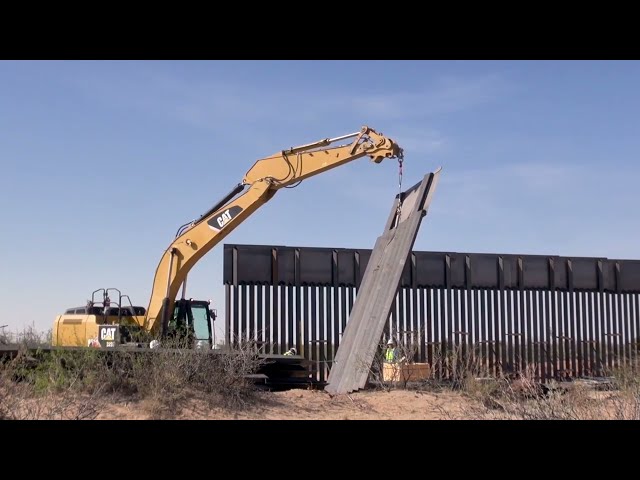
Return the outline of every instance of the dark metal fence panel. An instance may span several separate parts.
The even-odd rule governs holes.
[[[384,335],[393,335],[402,340],[416,361],[430,363],[435,376],[456,376],[458,367],[473,368],[478,375],[510,374],[528,370],[543,380],[590,375],[603,375],[637,356],[640,328],[640,261],[546,256],[424,252],[414,251],[409,257]],[[267,353],[283,353],[292,347],[312,361],[318,380],[326,380],[338,348],[371,253],[367,250],[247,245],[225,245],[224,262],[226,341],[231,344],[241,339],[253,339]]]

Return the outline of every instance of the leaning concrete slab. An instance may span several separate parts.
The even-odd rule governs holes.
[[[365,272],[324,390],[332,394],[345,394],[363,388],[366,384],[371,366],[400,284],[401,276],[417,235],[422,219],[426,215],[435,191],[441,170],[441,168],[426,175],[422,181],[396,197],[383,234],[377,239]]]

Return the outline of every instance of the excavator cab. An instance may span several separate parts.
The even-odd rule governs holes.
[[[188,345],[197,348],[206,348],[211,349],[213,346],[213,323],[216,318],[216,312],[210,308],[210,301],[187,299],[180,299],[175,301],[174,313],[169,322],[167,333],[167,337],[181,342],[186,341]]]

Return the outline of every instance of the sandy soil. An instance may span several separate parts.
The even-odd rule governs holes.
[[[169,418],[186,419],[264,419],[268,420],[289,419],[294,420],[321,419],[346,420],[375,419],[379,420],[400,419],[420,419],[427,420],[464,418],[466,407],[470,406],[472,402],[460,394],[448,392],[442,393],[429,393],[403,390],[385,391],[364,391],[348,395],[332,396],[320,390],[310,390],[296,389],[282,392],[262,392],[258,400],[248,408],[234,412],[221,409],[209,409],[204,402],[196,400],[188,401],[181,412],[167,412],[164,416]],[[153,410],[143,402],[118,402],[103,406],[97,419],[149,419],[155,417],[149,412]]]
[[[180,408],[169,409],[166,396],[160,402],[149,396],[142,401],[95,394],[66,392],[33,397],[17,388],[10,391],[0,388],[0,418],[29,419],[89,419],[122,420],[168,419],[261,420],[395,420],[520,419],[640,419],[640,397],[638,392],[598,390],[578,385],[561,391],[557,390],[548,395],[517,398],[504,395],[489,396],[480,392],[441,391],[393,390],[367,390],[347,395],[331,396],[321,390],[297,389],[279,392],[258,392],[249,405],[241,409],[210,408],[209,404],[217,399],[197,397],[195,393],[187,399],[176,397],[173,402]]]

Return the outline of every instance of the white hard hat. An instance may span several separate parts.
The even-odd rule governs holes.
[[[392,338],[390,338],[387,343],[388,345],[395,344],[395,340]]]

